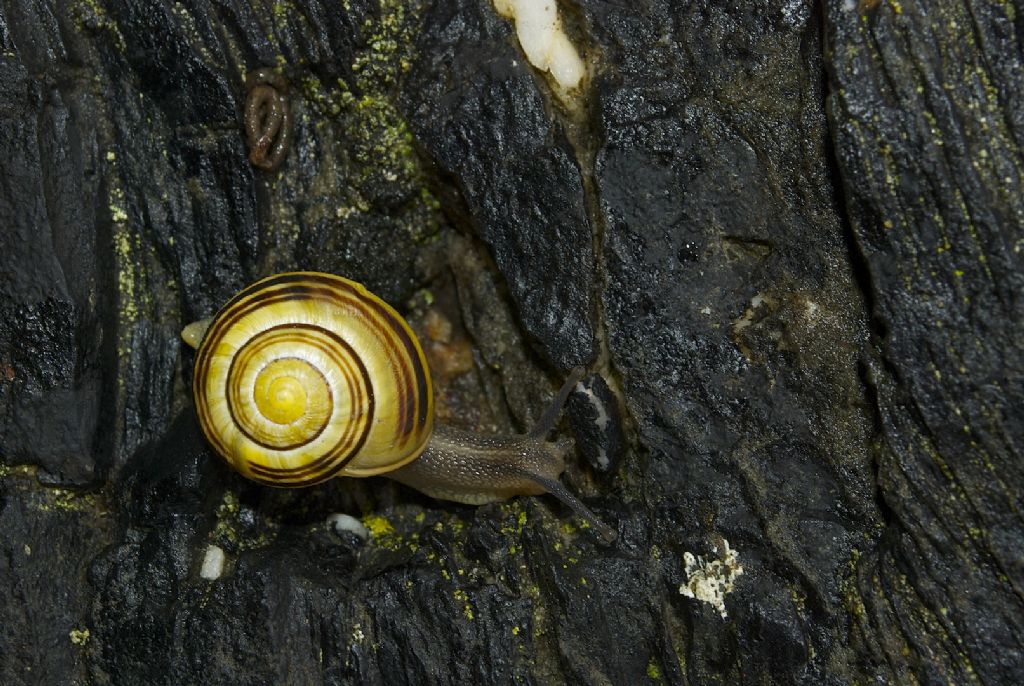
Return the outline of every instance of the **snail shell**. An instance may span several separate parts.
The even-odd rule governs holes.
[[[357,283],[333,275],[310,272],[278,274],[253,284],[238,294],[215,315],[204,332],[185,330],[185,338],[201,339],[196,358],[193,384],[199,421],[210,443],[234,468],[249,478],[273,486],[293,487],[311,485],[339,475],[364,477],[393,470],[417,458],[426,448],[433,426],[433,401],[430,377],[423,351],[408,325],[391,307]]]

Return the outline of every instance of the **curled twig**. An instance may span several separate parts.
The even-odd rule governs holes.
[[[291,144],[291,119],[290,108],[287,96],[288,86],[287,81],[280,75],[269,69],[260,69],[250,72],[246,77],[245,83],[248,93],[245,105],[244,124],[250,150],[249,159],[252,165],[267,171],[275,170],[283,161]]]

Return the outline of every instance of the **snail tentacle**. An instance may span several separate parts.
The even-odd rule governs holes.
[[[547,492],[556,497],[583,519],[608,543],[614,542],[618,535],[616,531],[602,521],[558,480],[549,478],[523,471],[522,475],[540,485]]]
[[[585,371],[581,366],[572,370],[553,400],[548,406],[537,422],[526,435],[531,437],[542,438],[552,430],[570,394],[579,382],[583,378]]]

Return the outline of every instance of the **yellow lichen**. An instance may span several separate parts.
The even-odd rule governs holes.
[[[659,668],[653,656],[648,663],[646,671],[648,678],[656,682],[661,682],[661,673]]]
[[[463,603],[463,612],[465,617],[469,620],[474,620],[474,614],[469,599],[468,595],[463,589],[456,589],[453,593],[453,597],[457,600]]]
[[[387,519],[382,516],[374,514],[363,516],[362,523],[370,531],[371,537],[375,540],[395,534],[394,526]]]

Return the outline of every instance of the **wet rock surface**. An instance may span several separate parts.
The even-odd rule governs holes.
[[[1018,683],[1024,679],[1021,651],[1021,370],[1021,90],[1020,6],[886,3],[560,3],[564,25],[593,70],[581,93],[562,95],[522,57],[512,26],[485,3],[364,1],[194,8],[169,2],[114,2],[0,7],[0,518],[5,532],[0,559],[0,683],[26,683],[497,683]],[[583,364],[594,372],[568,409],[582,444],[562,480],[620,534],[609,546],[546,495],[475,507],[435,501],[384,479],[338,480],[298,492],[263,488],[232,473],[202,440],[189,393],[192,357],[177,337],[183,324],[211,314],[243,285],[277,270],[327,270],[362,282],[408,315],[437,371],[441,420],[484,431],[529,429],[570,367]],[[242,123],[247,71],[274,66],[288,79],[294,129],[291,153],[277,172],[250,167]],[[337,513],[358,517],[367,533],[335,527]],[[609,432],[594,399],[622,424]]]
[[[566,122],[556,114],[560,103],[538,88],[537,78],[516,46],[510,23],[500,18],[485,2],[467,1],[433,4],[425,10],[417,47],[419,56],[405,83],[401,99],[414,133],[454,198],[449,207],[458,225],[472,227],[492,251],[524,329],[536,339],[538,350],[563,370],[588,362],[594,355],[594,262],[592,228],[586,209],[585,182],[577,157],[587,151],[574,150],[565,133]]]
[[[859,23],[845,7],[830,8],[828,38],[835,89],[829,100],[853,234],[866,272],[865,286],[873,306],[875,341],[866,365],[881,432],[872,450],[886,526],[882,539],[856,566],[856,633],[875,669],[901,680],[959,683],[1012,683],[1021,679],[1024,608],[1021,581],[1024,568],[1018,512],[1024,483],[1020,451],[1024,434],[1019,408],[1024,395],[1020,325],[1024,318],[1021,223],[1024,213],[1018,170],[1022,161],[1021,46],[1012,26],[1020,11],[1009,6],[977,8],[947,2],[926,12],[915,6],[897,14],[879,6]]]

